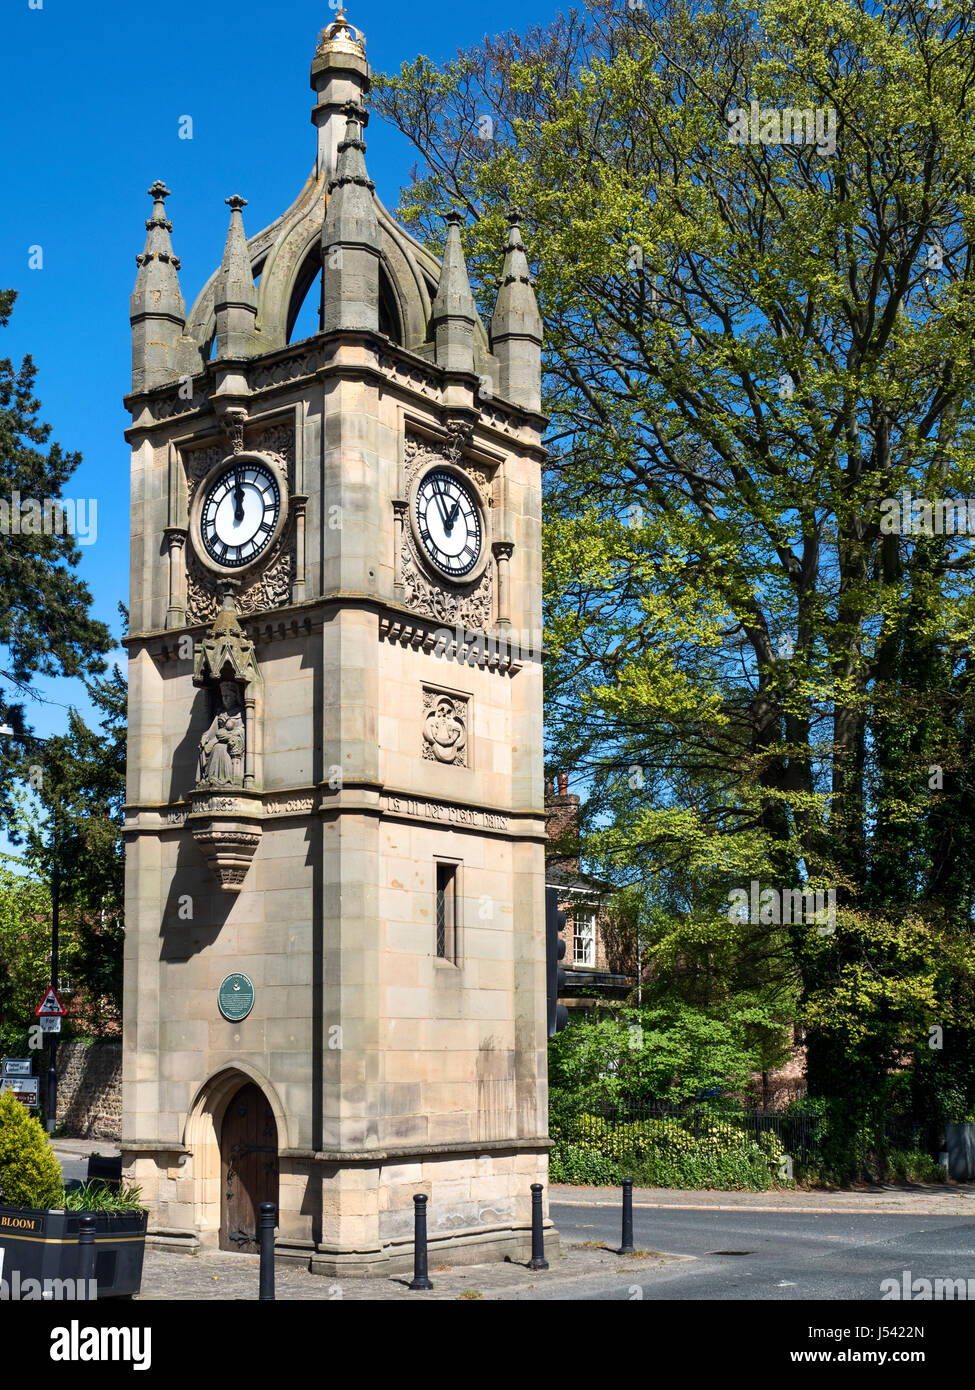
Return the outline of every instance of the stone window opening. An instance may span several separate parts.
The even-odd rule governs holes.
[[[457,906],[458,896],[457,889],[458,867],[456,863],[437,861],[436,866],[436,902],[435,906],[436,936],[436,954],[438,959],[453,963],[457,961]]]
[[[595,967],[595,914],[591,909],[577,908],[573,912],[573,964],[578,966]]]

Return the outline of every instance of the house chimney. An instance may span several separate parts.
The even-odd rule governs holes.
[[[568,792],[568,773],[559,772],[555,783],[548,781],[546,789],[546,830],[548,843],[546,855],[549,865],[577,874],[579,870],[579,818],[580,796]]]

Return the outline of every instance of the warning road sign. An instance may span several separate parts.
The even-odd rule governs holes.
[[[66,1011],[55,989],[51,986],[35,1012],[37,1017],[48,1015],[66,1016]]]

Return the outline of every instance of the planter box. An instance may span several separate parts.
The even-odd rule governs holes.
[[[0,1254],[2,1258],[2,1275],[9,1297],[13,1289],[13,1274],[18,1272],[21,1290],[27,1279],[39,1280],[42,1290],[45,1280],[79,1280],[81,1275],[79,1237],[81,1218],[87,1215],[95,1217],[95,1277],[98,1298],[129,1297],[138,1292],[141,1284],[147,1222],[147,1212],[87,1212],[23,1208],[0,1204]]]
[[[975,1182],[975,1123],[963,1122],[946,1124],[946,1147],[948,1158],[948,1173],[953,1180],[961,1182]]]

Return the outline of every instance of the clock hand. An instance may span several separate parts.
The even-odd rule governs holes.
[[[449,516],[445,521],[445,526],[448,533],[452,530],[452,527],[457,518],[459,510],[461,499],[457,499]]]
[[[235,473],[234,501],[235,503],[235,519],[238,523],[244,520],[243,487],[239,468]]]
[[[447,520],[446,509],[444,505],[443,496],[439,487],[434,482],[433,489],[433,494],[436,499],[439,511],[440,511],[441,518],[446,528]]]

